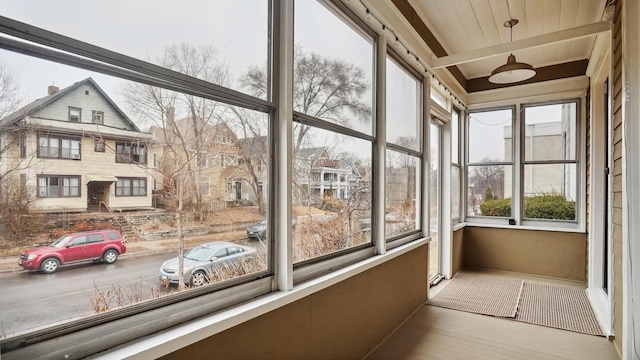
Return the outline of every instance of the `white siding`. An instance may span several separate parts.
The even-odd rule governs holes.
[[[104,112],[104,125],[121,129],[125,128],[130,130],[134,129],[128,121],[124,119],[120,113],[113,107],[91,83],[86,83],[71,91],[47,106],[31,116],[40,118],[64,121],[69,121],[69,107],[74,107],[82,109],[81,118],[81,123],[92,123],[92,110]]]

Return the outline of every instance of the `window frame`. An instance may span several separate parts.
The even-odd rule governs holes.
[[[39,133],[37,136],[37,158],[48,159],[73,160],[82,160],[82,138],[65,135]],[[43,156],[40,150],[44,148],[51,149],[54,147],[48,146],[45,147],[41,146],[41,139],[47,138],[47,143],[50,143],[50,139],[55,139],[58,141],[57,150],[57,156]],[[73,157],[74,153],[72,151],[74,147],[69,147],[69,157],[63,157],[63,149],[63,140],[71,141],[70,145],[72,146],[73,142],[77,142],[78,146],[78,157]]]
[[[427,103],[433,108],[434,101],[425,101],[425,87],[426,82],[425,78],[406,62],[402,56],[397,53],[394,49],[388,48],[386,54],[385,60],[394,62],[400,69],[417,82],[416,91],[416,105],[417,113],[418,133],[420,137],[418,150],[405,146],[398,145],[392,142],[384,140],[386,153],[390,150],[406,154],[417,158],[419,169],[416,169],[416,175],[419,175],[420,182],[424,183],[423,175],[425,171],[424,167],[425,161],[425,142],[429,141],[425,138],[426,134],[425,115]],[[422,193],[426,189],[416,183],[416,202],[420,202],[416,207],[416,229],[389,238],[383,233],[384,240],[387,244],[387,248],[392,248],[400,245],[408,241],[416,240],[423,236],[424,224],[424,217],[419,215],[428,212],[423,201],[424,197]],[[386,206],[386,193],[385,195],[385,208]]]
[[[515,139],[517,123],[517,109],[515,105],[493,107],[470,110],[465,118],[465,147],[464,155],[465,163],[464,188],[468,190],[464,192],[464,199],[465,221],[471,223],[509,224],[510,219],[516,219],[515,206],[516,172],[517,162],[516,143]],[[511,189],[511,213],[509,217],[499,217],[476,215],[477,216],[469,215],[469,206],[468,202],[469,196],[468,192],[470,176],[469,171],[476,166],[511,166],[511,180],[512,184]],[[476,113],[496,111],[502,110],[511,110],[511,138],[513,139],[511,145],[511,162],[506,161],[476,162],[470,162],[469,157],[469,140],[470,142],[469,127],[472,115]],[[504,193],[504,199],[508,195]]]
[[[464,198],[463,187],[463,173],[464,169],[463,165],[465,161],[462,150],[464,141],[464,131],[462,131],[464,112],[457,107],[453,105],[451,115],[451,157],[451,178],[453,181],[453,169],[456,168],[458,172],[458,186],[456,189],[451,181],[451,192],[453,196],[455,190],[458,194],[458,200],[456,205],[451,197],[451,208],[452,209],[451,218],[452,226],[461,223],[465,217],[464,214],[465,210],[463,198]],[[458,217],[454,216],[453,211],[454,206],[458,206]],[[457,113],[457,117],[455,122],[456,128],[454,134],[454,123],[453,119]],[[454,159],[453,152],[454,147],[457,151],[457,155]]]
[[[68,108],[68,122],[77,123],[82,123],[82,108],[70,106]],[[77,121],[72,119],[74,119],[74,117],[73,112],[76,111],[78,112],[77,119]]]
[[[81,175],[62,175],[44,174],[37,176],[37,197],[42,199],[55,198],[77,198],[82,197]],[[56,178],[58,183],[57,187],[58,191],[58,196],[49,196],[49,189],[50,185],[45,185],[44,189],[45,187],[47,194],[42,196],[42,191],[43,187],[41,184],[41,179],[51,179]],[[77,189],[78,195],[64,195],[64,187],[65,189],[64,181],[65,179],[69,180],[74,179],[78,182]],[[71,185],[69,185],[69,189],[72,189]]]
[[[146,197],[149,193],[147,190],[148,182],[146,177],[117,177],[118,180],[115,184],[115,197]],[[144,186],[135,186],[134,183],[136,181],[144,181]],[[144,194],[135,194],[135,189],[144,189]],[[128,185],[124,185],[124,181],[128,181]],[[117,185],[122,181],[123,185],[121,186]],[[124,192],[128,189],[127,193]]]
[[[94,141],[94,152],[102,152],[102,153],[106,152],[106,145],[104,140],[103,139],[95,138]]]
[[[584,122],[582,119],[582,99],[578,98],[569,98],[550,101],[534,102],[523,104],[519,104],[520,107],[524,106],[528,107],[554,105],[573,103],[575,104],[575,123],[573,124],[575,129],[575,142],[574,146],[575,160],[526,160],[525,132],[526,118],[526,109],[520,110],[521,124],[519,137],[520,145],[520,174],[523,179],[525,176],[525,169],[526,165],[540,165],[575,164],[576,181],[574,185],[576,189],[575,208],[575,220],[569,220],[525,218],[524,207],[525,192],[524,189],[524,181],[520,181],[519,211],[520,217],[516,220],[523,226],[534,226],[557,227],[579,228],[581,225],[581,213],[584,206],[582,194],[583,190],[581,184],[584,175],[582,169],[582,125]]]
[[[148,160],[148,150],[146,144],[125,142],[118,141],[116,142],[115,155],[115,163],[132,164],[141,164],[146,165]],[[134,157],[143,155],[133,153],[137,150],[133,149],[144,149],[144,161],[138,161],[134,160]],[[130,149],[127,151],[125,150]]]
[[[355,246],[295,263],[292,263],[293,279],[294,286],[299,283],[313,278],[339,267],[349,265],[373,256],[374,252],[373,235],[368,243]],[[373,126],[370,134],[349,128],[328,120],[324,120],[292,109],[292,125],[297,123],[317,129],[327,131],[361,140],[368,141],[371,145],[372,175],[376,172],[379,165],[374,162],[374,153],[376,138]],[[320,2],[318,2],[322,5],[338,19],[348,26],[356,33],[364,38],[368,38],[372,45],[371,52],[372,66],[375,66],[376,50],[378,39],[378,34],[359,18],[353,15],[350,9],[342,4],[335,2]],[[371,204],[371,220],[373,221],[375,205],[372,199]],[[375,70],[372,74],[372,88],[376,84],[376,75]],[[376,188],[375,176],[371,175],[371,187]],[[294,177],[293,173],[291,179],[286,179],[289,184]],[[372,103],[372,111],[375,107],[375,99]],[[376,120],[373,115],[371,119],[375,124]],[[372,89],[372,96],[375,96],[375,90]],[[295,161],[292,154],[291,162]],[[291,66],[296,66],[292,60]]]
[[[103,125],[104,123],[104,111],[92,110],[92,123],[95,124]]]
[[[584,211],[586,186],[583,182],[586,170],[584,162],[585,140],[584,97],[574,96],[565,97],[548,97],[520,99],[512,101],[507,105],[483,108],[479,107],[469,111],[464,120],[465,140],[465,153],[464,187],[468,188],[470,166],[478,164],[468,162],[469,150],[469,124],[470,118],[473,113],[513,108],[512,133],[513,162],[512,167],[512,190],[511,217],[472,216],[468,215],[468,192],[464,198],[465,224],[471,225],[478,224],[491,226],[527,229],[543,229],[576,232],[584,232],[585,216]],[[576,215],[574,220],[537,219],[524,217],[524,186],[523,181],[525,164],[554,164],[566,163],[575,164],[576,172],[576,196],[575,203]],[[534,161],[525,159],[525,150],[524,107],[539,106],[575,103],[576,112],[575,121],[575,160],[560,161],[550,160]],[[505,220],[512,221],[505,224]],[[494,165],[502,165],[501,162]]]

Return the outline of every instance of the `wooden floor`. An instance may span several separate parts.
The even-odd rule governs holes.
[[[505,319],[424,305],[392,335],[382,344],[366,357],[367,360],[410,359],[566,359],[620,360],[619,356],[610,341],[603,337],[588,335]],[[564,284],[560,281],[550,280],[535,281],[536,279],[519,277],[526,281],[580,287],[582,284]],[[504,274],[496,276],[513,276]]]

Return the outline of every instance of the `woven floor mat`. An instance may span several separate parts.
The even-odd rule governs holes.
[[[570,288],[530,283],[525,282],[520,300],[519,307],[514,320],[577,332],[594,335],[604,336],[602,329],[591,306],[584,289]]]
[[[469,312],[494,316],[511,318],[515,317],[523,284],[523,281],[503,278],[463,273],[458,273],[435,297],[427,302],[430,305]]]

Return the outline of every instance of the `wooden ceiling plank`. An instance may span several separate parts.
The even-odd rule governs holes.
[[[537,20],[543,18],[544,14],[544,10],[541,2],[537,0],[526,0],[525,5],[525,9],[527,20],[527,25],[528,32],[531,37],[540,35],[544,34],[544,27],[542,22]]]
[[[559,17],[560,22],[559,29],[567,29],[576,27],[579,24],[577,19],[578,11],[578,0],[566,0],[561,2],[561,9]],[[572,43],[565,43],[563,44],[558,44],[558,50],[557,54],[560,59],[574,59],[571,54],[572,47]],[[583,58],[588,56],[585,55]]]
[[[519,50],[554,44],[595,35],[604,32],[610,31],[610,25],[608,21],[603,21],[574,28],[546,34],[534,37],[496,45],[463,53],[446,56],[435,59],[431,61],[431,67],[434,69],[451,66],[478,60]]]
[[[488,45],[483,35],[481,27],[479,23],[480,19],[478,18],[478,14],[474,13],[474,9],[469,1],[469,0],[461,1],[450,2],[453,6],[455,10],[455,18],[461,19],[465,19],[468,21],[463,21],[461,25],[464,30],[466,36],[465,39],[471,47],[476,46],[483,47]]]
[[[500,38],[499,30],[496,26],[490,4],[488,0],[472,1],[470,4],[473,9],[473,11],[476,15],[484,41],[482,47],[500,43],[502,42]]]

